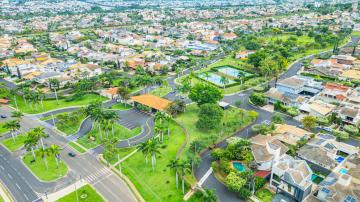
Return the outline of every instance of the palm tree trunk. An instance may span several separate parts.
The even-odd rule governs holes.
[[[15,139],[14,132],[15,131],[11,130],[11,135],[14,143],[15,143]]]
[[[178,189],[178,172],[176,170],[176,189]]]
[[[32,155],[35,161],[36,161],[36,158],[35,154],[34,149],[32,146],[31,149]]]
[[[148,155],[146,155],[145,158],[146,164],[148,164]]]
[[[41,144],[43,149],[45,149],[44,146],[43,140],[44,139],[40,138]]]
[[[44,111],[43,99],[42,97],[41,100],[40,99],[41,102],[42,108]]]
[[[154,155],[152,155],[152,168],[153,172],[155,168],[155,162]]]
[[[19,111],[17,103],[16,95],[14,95],[14,100],[17,111],[18,109]]]
[[[47,160],[45,154],[43,158],[46,168],[47,171],[48,169],[48,165]]]
[[[55,95],[57,103],[58,105],[59,103],[58,102],[58,98],[56,88],[54,88]]]
[[[60,167],[59,166],[59,164],[58,159],[56,154],[55,156],[56,164],[56,168]]]
[[[99,130],[100,140],[102,140],[102,133],[100,123],[98,124]]]
[[[184,181],[184,175],[182,175],[182,193],[185,194],[185,190]]]

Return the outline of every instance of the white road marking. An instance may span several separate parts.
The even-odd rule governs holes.
[[[24,197],[25,197],[28,202],[29,200],[29,199],[25,193],[24,192]]]
[[[4,167],[0,165],[0,167],[3,171],[4,169]]]
[[[209,169],[200,180],[198,183],[198,184],[201,188],[202,185],[208,177],[212,174],[213,170],[211,166]]]
[[[8,172],[7,176],[8,175],[10,179],[14,179],[13,178]]]
[[[19,190],[21,190],[20,186],[16,183],[15,184]]]

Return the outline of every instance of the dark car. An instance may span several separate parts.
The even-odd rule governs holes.
[[[7,118],[7,116],[5,115],[0,115],[1,118]]]
[[[75,153],[71,152],[70,152],[67,154],[71,157],[75,157],[77,155]]]

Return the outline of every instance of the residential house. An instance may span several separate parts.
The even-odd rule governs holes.
[[[309,115],[319,117],[323,117],[323,118],[327,116],[333,112],[337,106],[332,104],[326,103],[320,100],[314,100],[307,103],[303,103],[299,108],[300,111]]]
[[[336,167],[341,166],[345,159],[344,155],[353,155],[358,153],[358,149],[351,145],[342,142],[338,142],[334,136],[327,134],[318,134],[316,137],[311,139],[306,145],[299,149],[297,153],[298,157],[307,161],[311,163],[326,169],[329,171],[336,170]]]
[[[318,98],[324,101],[329,103],[334,102],[340,103],[346,101],[349,94],[350,94],[351,90],[351,88],[349,87],[334,83],[328,83],[324,85],[324,87],[323,91],[318,94]]]
[[[351,56],[352,55],[334,55],[330,58],[335,59],[336,59],[338,63],[342,64],[351,65],[356,61],[356,58]]]
[[[272,133],[272,135],[276,137],[276,139],[277,139],[284,143],[291,145],[296,145],[299,140],[305,139],[309,139],[309,138],[311,134],[312,133],[305,130],[292,125],[284,124],[276,124],[275,129]]]
[[[243,51],[239,51],[238,54],[237,52],[235,58],[238,59],[245,59],[250,55],[256,52],[257,51],[251,50],[241,50]]]
[[[222,37],[224,40],[233,40],[237,38],[237,35],[235,33],[229,32],[231,33],[224,33]]]
[[[259,135],[252,137],[250,140],[252,144],[251,147],[252,153],[254,157],[254,161],[255,161],[257,165],[257,169],[263,171],[270,171],[272,167],[272,165],[276,162],[282,157],[283,157],[288,150],[287,146],[286,146],[274,137],[272,136],[268,136]]]
[[[298,94],[296,94],[285,92],[285,93],[280,91],[276,88],[270,88],[265,94],[267,101],[268,104],[274,104],[277,102],[279,102],[285,105],[286,106],[291,106],[298,107],[301,103],[305,101],[305,98],[302,96]]]
[[[293,76],[288,78],[278,81],[276,85],[276,88],[280,91],[284,93],[308,95],[314,96],[315,95],[321,91],[323,87],[322,87],[320,82],[315,81],[311,78],[300,76]]]
[[[306,200],[311,194],[312,187],[312,183],[311,178],[313,173],[306,161],[302,160],[297,160],[292,157],[288,155],[286,155],[282,158],[272,166],[272,169],[270,181],[270,187],[276,189],[276,193],[288,196],[292,201],[298,202]]]
[[[338,113],[340,117],[343,121],[344,123],[349,124],[357,124],[360,119],[360,113],[359,106],[355,107],[356,106],[341,106]]]

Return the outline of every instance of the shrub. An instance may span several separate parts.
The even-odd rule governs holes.
[[[230,161],[222,159],[221,159],[219,163],[219,167],[224,173],[229,174],[231,171],[232,170]]]
[[[251,94],[249,98],[252,103],[259,106],[264,106],[266,103],[266,99],[264,94],[260,93],[255,93],[255,92]]]
[[[219,160],[223,158],[224,156],[224,150],[220,148],[215,148],[217,149],[213,149],[211,153],[211,157],[215,160]]]
[[[251,191],[248,189],[244,187],[242,187],[241,189],[240,187],[239,193],[239,197],[242,199],[247,200],[251,195]]]
[[[299,113],[298,109],[294,107],[289,107],[291,108],[287,108],[286,113],[292,117],[299,115]]]
[[[234,172],[230,172],[227,176],[225,180],[225,183],[228,189],[235,192],[239,192],[244,185],[246,184],[246,180],[242,178],[237,174],[239,173]]]
[[[321,117],[317,117],[317,123],[320,125],[324,126],[328,126],[329,124],[329,120],[326,118]]]
[[[347,132],[338,130],[334,130],[333,133],[339,140],[345,140],[349,139],[349,134]]]
[[[358,135],[359,131],[360,130],[356,127],[352,125],[345,125],[344,128],[345,131],[351,135]]]
[[[262,188],[266,183],[266,180],[260,177],[255,177],[255,189],[258,190]]]

